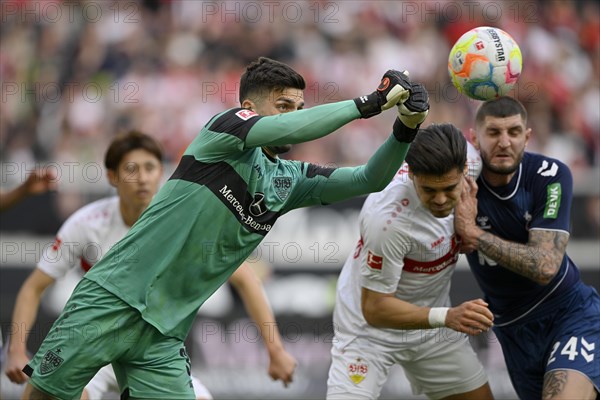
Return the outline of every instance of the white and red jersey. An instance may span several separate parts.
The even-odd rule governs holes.
[[[55,279],[63,278],[72,268],[80,268],[82,275],[86,272],[117,242],[124,237],[130,228],[123,220],[120,210],[118,196],[101,199],[83,207],[77,211],[66,220],[58,232],[54,244],[45,248],[42,257],[39,261],[37,267],[44,272]]]
[[[450,306],[450,281],[459,256],[459,247],[454,232],[454,214],[438,219],[420,202],[412,181],[408,177],[407,168],[403,167],[392,182],[381,192],[369,195],[364,204],[359,217],[360,237],[355,252],[348,257],[339,277],[334,315],[334,325],[338,340],[349,342],[359,336],[368,337],[387,344],[397,345],[421,341],[426,332],[421,330],[404,330],[375,328],[366,323],[361,310],[361,287],[382,293],[394,293],[398,299],[420,306]]]

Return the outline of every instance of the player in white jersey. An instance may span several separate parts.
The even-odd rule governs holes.
[[[37,266],[22,287],[17,298],[13,315],[13,326],[21,327],[10,343],[6,373],[12,382],[23,383],[28,378],[20,371],[29,360],[26,350],[27,330],[34,322],[43,292],[55,281],[62,278],[73,269],[78,269],[82,276],[116,243],[123,237],[145,209],[158,189],[162,173],[162,153],[158,144],[150,137],[136,131],[114,138],[107,152],[105,162],[111,184],[117,188],[118,196],[102,199],[83,207],[68,218],[60,229],[53,245],[46,247]],[[282,347],[280,336],[273,337],[272,328],[274,319],[256,276],[247,264],[243,264],[229,280],[238,290],[252,317],[260,328],[264,327],[269,332],[262,332],[271,358],[269,373],[275,379],[280,379],[286,384],[291,381],[296,362]],[[119,388],[112,367],[108,365],[100,370],[86,387],[82,395],[83,399],[100,399],[107,393],[119,393]],[[192,377],[196,399],[212,399],[210,393],[197,378]],[[124,257],[134,256],[135,249],[123,252]]]
[[[329,373],[327,399],[373,399],[379,396],[390,369],[395,363],[402,366],[415,394],[423,393],[432,399],[490,399],[492,395],[484,370],[469,342],[467,334],[477,334],[487,331],[492,325],[493,316],[482,299],[468,301],[450,309],[450,280],[459,256],[460,244],[453,227],[453,209],[460,196],[466,171],[476,172],[478,154],[474,150],[467,164],[467,143],[461,131],[449,124],[430,126],[420,131],[407,154],[406,162],[393,181],[381,192],[369,195],[364,204],[359,219],[360,238],[355,252],[348,257],[338,281],[334,320],[335,338],[332,349],[332,363]]]

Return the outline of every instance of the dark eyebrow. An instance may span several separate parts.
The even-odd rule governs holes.
[[[457,187],[458,185],[458,183],[455,183],[457,184],[447,186],[442,188],[437,189],[426,185],[422,185],[423,188],[430,190],[440,190],[444,191],[451,190]]]
[[[277,102],[281,101],[286,103],[289,104],[294,105],[295,103],[295,101],[293,99],[285,97],[282,96],[282,97],[277,98],[276,101]],[[298,106],[299,108],[304,106],[304,101],[302,101]]]

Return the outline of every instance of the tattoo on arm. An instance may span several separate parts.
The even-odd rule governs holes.
[[[495,261],[502,266],[514,272],[541,284],[547,284],[556,274],[563,259],[568,241],[568,234],[564,232],[543,230],[531,230],[528,244],[523,244],[507,241],[487,232],[480,236],[478,240],[478,250]]]
[[[562,370],[556,370],[547,373],[544,379],[542,398],[543,400],[547,400],[552,399],[556,395],[561,393],[565,386],[567,379],[567,372]]]

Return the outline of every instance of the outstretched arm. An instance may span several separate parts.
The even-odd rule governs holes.
[[[477,185],[471,178],[467,178],[467,182],[461,195],[461,199],[455,210],[455,229],[461,237],[463,249],[467,251],[476,250],[495,261],[500,265],[541,285],[547,285],[558,272],[566,251],[568,240],[568,234],[561,231],[544,230],[540,229],[530,230],[528,243],[524,244],[508,241],[481,229],[474,223],[477,213]]]
[[[428,94],[424,86],[414,82],[411,86],[411,92],[409,97],[403,104],[398,107],[399,115],[395,121],[391,135],[369,160],[366,165],[352,168],[341,168],[334,170],[321,195],[322,203],[327,204],[363,194],[370,193],[382,190],[392,179],[402,165],[411,143],[414,139],[421,124],[427,116],[429,108]]]
[[[247,263],[243,263],[230,278],[230,282],[240,295],[248,313],[252,319],[258,326],[265,345],[269,353],[270,363],[268,373],[275,380],[281,380],[285,386],[292,382],[293,374],[297,363],[293,356],[286,351],[283,345],[275,319],[258,277],[252,269]]]
[[[3,211],[13,206],[27,197],[31,195],[44,193],[55,188],[56,184],[55,180],[56,178],[54,173],[48,170],[34,170],[21,185],[9,191],[0,193],[0,211]]]
[[[317,106],[309,109],[276,115],[263,117],[255,123],[249,131],[245,141],[246,147],[274,146],[300,143],[310,141],[327,135],[353,120],[359,118],[369,118],[397,105],[404,103],[409,97],[411,89],[411,84],[406,74],[393,70],[389,70],[384,75],[379,86],[373,93],[350,100]]]
[[[56,281],[37,267],[30,275],[19,290],[13,312],[10,341],[8,351],[8,358],[5,373],[11,381],[20,384],[25,382],[28,378],[21,370],[29,360],[27,353],[27,343],[28,335],[31,330],[36,319],[41,297],[47,287]]]

